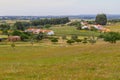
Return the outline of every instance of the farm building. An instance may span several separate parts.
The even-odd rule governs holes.
[[[48,35],[54,35],[54,31],[50,30],[38,29],[30,28],[24,31],[27,32],[32,32],[34,34],[39,34],[40,32],[45,33]]]

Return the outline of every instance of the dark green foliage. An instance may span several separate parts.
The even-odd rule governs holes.
[[[95,24],[95,21],[93,20],[91,20],[86,22],[89,24]]]
[[[120,33],[116,32],[108,32],[110,33],[105,33],[104,36],[101,36],[105,39],[103,40],[111,43],[116,43],[117,40],[120,40]]]
[[[48,29],[52,26],[50,24],[46,24],[45,27],[46,28]]]
[[[23,32],[21,32],[17,30],[16,30],[12,32],[12,35],[15,36],[20,36],[22,41],[26,40],[24,39],[29,39],[29,36],[30,34]]]
[[[22,23],[23,22],[17,22],[13,25],[15,26],[17,30],[21,30],[24,31],[25,29]]]
[[[29,27],[30,25],[30,23],[28,22],[17,22],[13,25],[15,26],[17,30],[22,30],[23,31]]]
[[[82,26],[80,21],[73,21],[75,22],[71,22],[71,23],[67,25],[71,26],[75,26],[78,30],[82,30],[81,29]]]
[[[51,42],[56,43],[58,42],[58,38],[55,38],[51,39]]]
[[[83,43],[85,44],[88,43],[88,38],[84,38],[82,42]]]
[[[8,30],[3,30],[2,33],[4,35],[8,35]]]
[[[74,40],[78,43],[83,42],[81,41],[83,40],[79,39]]]
[[[42,40],[44,38],[44,34],[41,32],[37,35],[35,36],[37,37],[35,37],[37,41]]]
[[[14,30],[12,33],[13,36],[21,36],[22,32],[18,31],[19,30]]]
[[[107,18],[106,14],[99,14],[97,15],[95,20],[96,24],[105,25],[107,24]]]
[[[65,23],[69,22],[69,18],[67,17],[63,18],[57,18],[45,19],[37,20],[31,21],[31,22],[33,26],[44,25],[50,24],[51,25],[63,24],[67,24]]]
[[[10,29],[10,25],[6,24],[1,24],[0,26],[0,30],[9,30]]]
[[[23,41],[30,38],[29,37],[29,36],[23,33],[19,36],[21,36],[21,40]]]
[[[71,44],[75,42],[74,40],[70,39],[71,40],[67,40],[67,43],[71,45]]]

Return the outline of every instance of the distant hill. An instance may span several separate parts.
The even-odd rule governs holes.
[[[47,18],[56,18],[65,17],[69,17],[71,19],[95,19],[96,15],[67,15],[63,16],[0,16],[0,19],[3,20],[33,20]],[[107,15],[108,19],[120,19],[120,15]]]

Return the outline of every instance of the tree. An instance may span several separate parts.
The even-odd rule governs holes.
[[[25,29],[25,28],[22,23],[23,22],[17,22],[13,25],[15,26],[17,30],[21,30],[24,31]]]
[[[105,33],[103,37],[104,39],[104,41],[112,43],[116,43],[117,40],[120,40],[120,33],[116,32],[108,32],[110,33]]]
[[[46,24],[45,27],[46,28],[48,29],[52,26],[50,24]]]
[[[95,20],[96,24],[105,25],[107,24],[107,18],[106,14],[99,14],[97,15]]]
[[[36,40],[38,41],[43,39],[44,38],[44,34],[41,32],[37,35],[36,36]]]

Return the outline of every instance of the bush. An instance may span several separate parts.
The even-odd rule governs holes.
[[[83,42],[81,41],[83,40],[79,39],[74,40],[78,43]]]
[[[84,38],[82,42],[83,43],[85,44],[88,43],[88,38]]]
[[[67,40],[67,43],[71,45],[71,44],[75,42],[75,41],[71,39],[72,40]]]
[[[24,34],[19,35],[21,36],[21,40],[23,41],[30,38],[29,37],[29,36],[23,33]]]
[[[55,38],[51,39],[51,42],[56,43],[58,42],[58,38]]]
[[[104,39],[104,41],[112,43],[116,43],[117,40],[120,40],[120,33],[116,32],[108,32],[110,33],[105,33],[103,37]]]
[[[17,30],[16,30],[12,32],[12,35],[15,36],[21,36],[22,32],[21,32]]]

